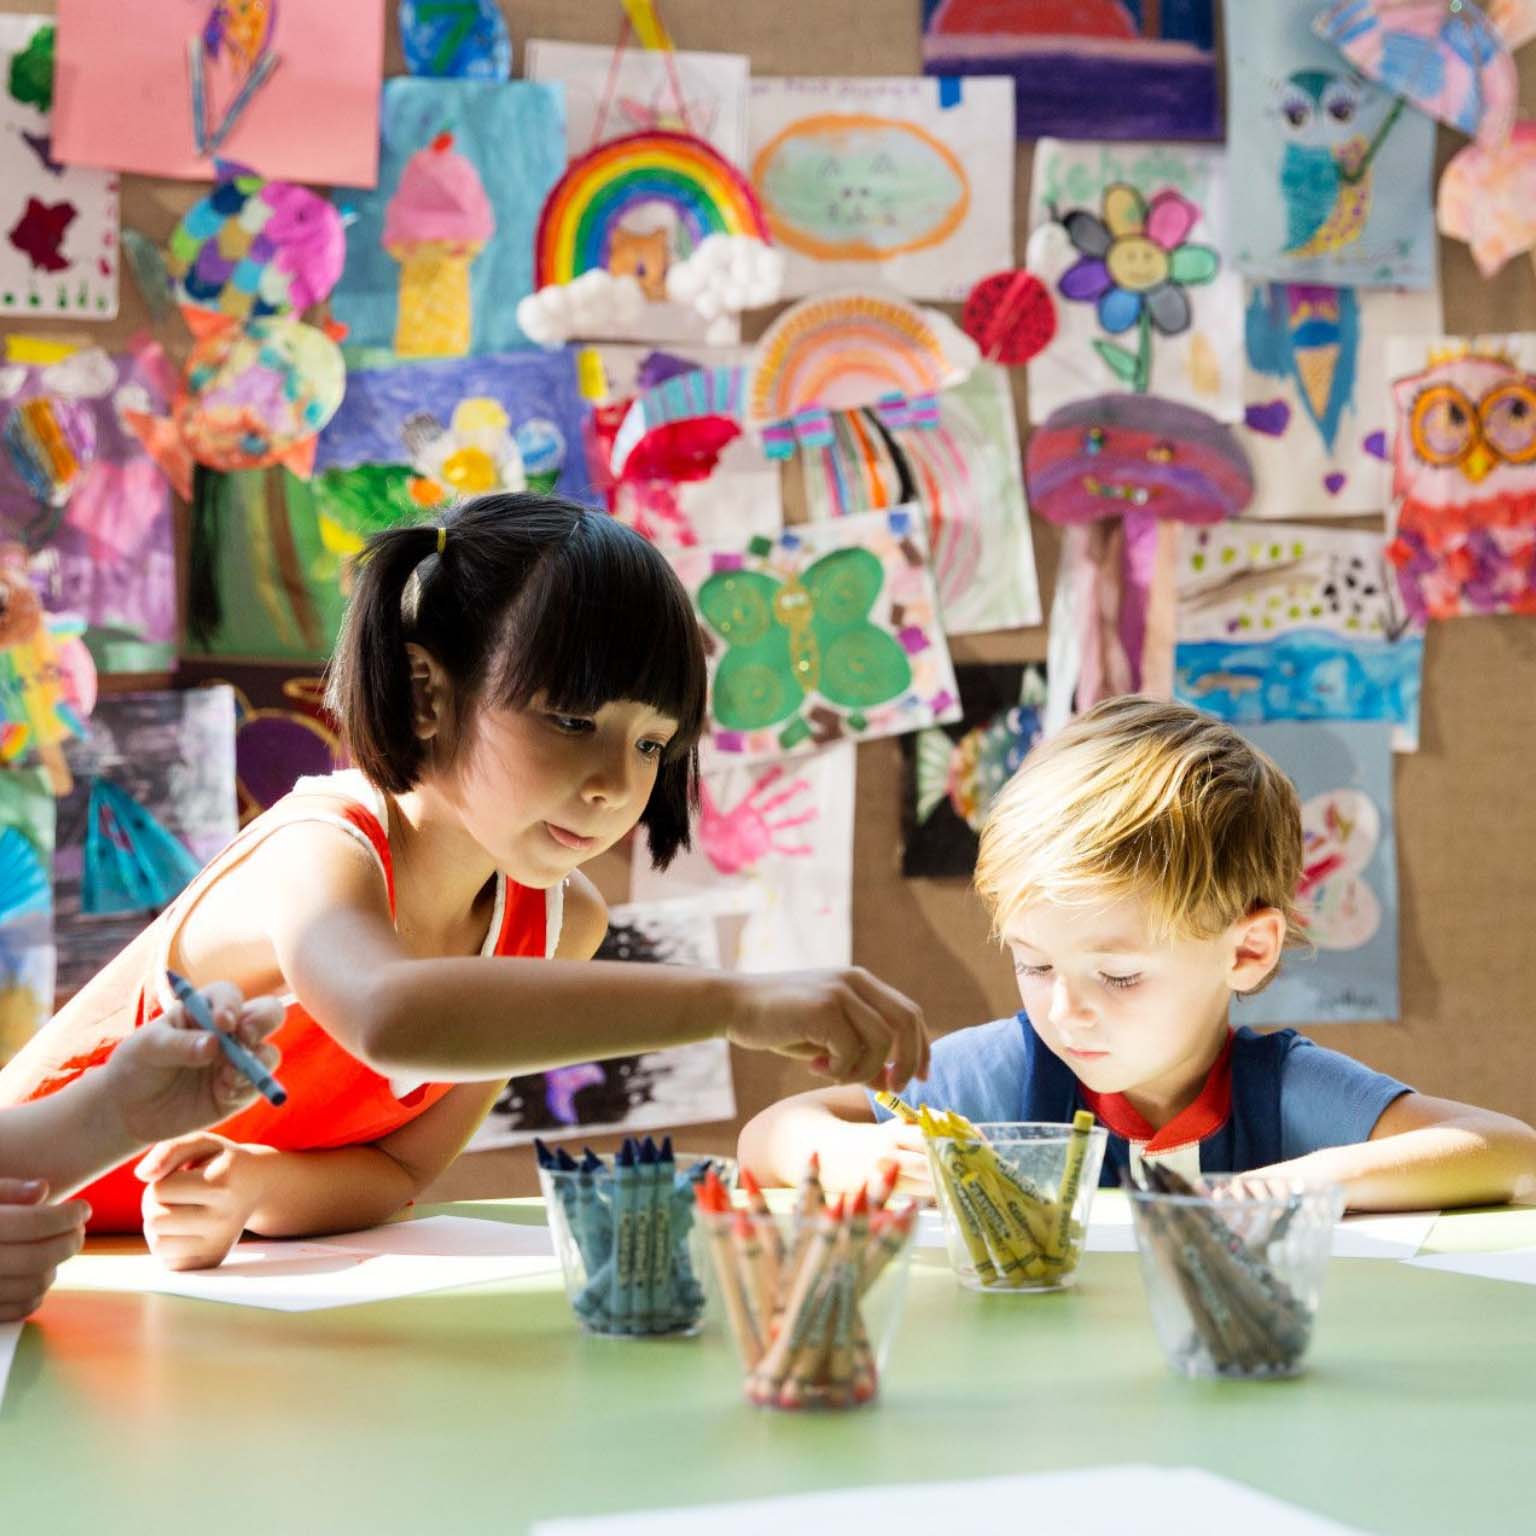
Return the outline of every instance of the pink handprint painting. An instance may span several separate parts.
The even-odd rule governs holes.
[[[749,791],[732,805],[721,806],[707,781],[703,783],[698,835],[700,844],[714,869],[725,877],[750,872],[770,856],[795,858],[811,856],[815,851],[810,828],[820,816],[814,800],[809,800],[810,780],[800,773],[786,783],[784,768],[775,765],[755,774]]]

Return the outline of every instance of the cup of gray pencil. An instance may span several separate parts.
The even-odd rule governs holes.
[[[1248,1379],[1293,1376],[1301,1371],[1311,1339],[1334,1228],[1344,1205],[1339,1186],[1209,1175],[1192,1184],[1169,1169],[1145,1162],[1128,1189],[1144,1282],[1157,1335],[1171,1369],[1186,1376]]]

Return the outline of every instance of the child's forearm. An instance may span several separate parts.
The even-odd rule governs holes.
[[[364,1005],[369,1063],[384,1072],[423,1073],[439,1081],[476,1081],[696,1042],[718,1036],[734,1010],[725,1001],[741,985],[731,975],[671,966],[639,966],[614,962],[508,959],[489,967],[481,958],[456,961],[403,961],[372,979]]]
[[[6,1177],[47,1180],[51,1198],[61,1198],[132,1156],[143,1146],[125,1130],[112,1097],[105,1072],[90,1071],[58,1091],[35,1101],[0,1109],[0,1170]]]
[[[818,1090],[773,1104],[749,1121],[742,1131],[738,1143],[738,1162],[764,1185],[792,1185],[798,1182],[812,1153],[819,1155],[822,1187],[834,1192],[855,1189],[866,1180],[879,1151],[873,1139],[878,1129],[866,1107],[861,1122],[846,1117],[863,1106],[861,1089],[852,1090],[859,1098],[859,1104],[837,1102],[848,1090]]]
[[[331,1150],[288,1152],[262,1147],[246,1148],[259,1158],[260,1196],[245,1229],[263,1237],[298,1237],[355,1230],[378,1225],[407,1206],[419,1193],[418,1181],[402,1164],[374,1145]]]
[[[1536,1200],[1536,1136],[1518,1122],[1491,1116],[1473,1123],[1446,1123],[1408,1131],[1352,1146],[1325,1149],[1260,1171],[1265,1175],[1337,1182],[1344,1187],[1348,1208],[1359,1210],[1400,1210],[1438,1208]]]

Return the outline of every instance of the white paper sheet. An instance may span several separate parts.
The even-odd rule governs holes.
[[[24,1326],[23,1322],[0,1324],[0,1410],[3,1410],[7,1380],[17,1351]]]
[[[788,1529],[800,1536],[841,1535],[851,1528],[878,1530],[885,1536],[928,1536],[939,1530],[991,1527],[999,1510],[1028,1510],[1030,1528],[1070,1530],[1074,1536],[1122,1536],[1131,1528],[1140,1536],[1186,1536],[1189,1531],[1241,1530],[1245,1536],[1346,1536],[1352,1529],[1201,1469],[1124,1465],[1044,1474],[936,1483],[864,1487],[768,1500],[535,1523],[531,1536],[711,1536],[726,1530],[733,1536],[780,1536]]]
[[[1440,1215],[1438,1210],[1378,1215],[1360,1215],[1347,1218],[1335,1228],[1332,1252],[1334,1258],[1372,1258],[1412,1259],[1424,1244]]]
[[[1501,1252],[1477,1253],[1431,1254],[1407,1260],[1412,1266],[1536,1286],[1536,1246]]]
[[[58,1284],[61,1289],[150,1292],[296,1312],[386,1300],[474,1284],[532,1276],[556,1269],[550,1229],[443,1215],[315,1241],[242,1241],[216,1270],[171,1272],[148,1254],[82,1254],[60,1267]]]

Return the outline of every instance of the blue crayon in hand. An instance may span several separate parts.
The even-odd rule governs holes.
[[[275,1107],[286,1102],[287,1092],[259,1060],[234,1037],[216,1026],[206,998],[183,977],[168,969],[167,977],[174,994],[194,1023],[217,1039],[226,1057],[247,1080]]]

